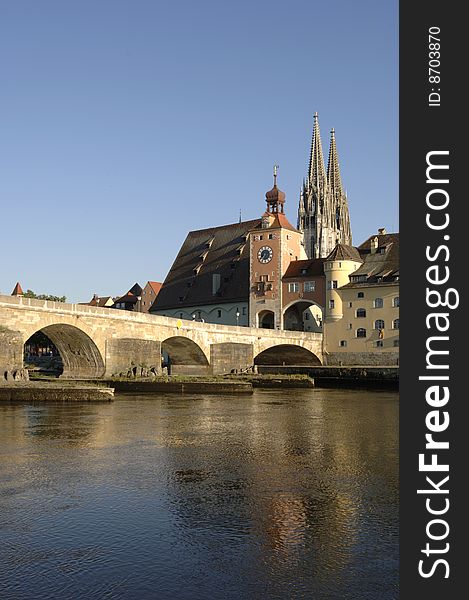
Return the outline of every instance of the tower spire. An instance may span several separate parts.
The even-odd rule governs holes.
[[[332,127],[331,133],[329,153],[327,172],[327,180],[330,192],[334,198],[336,198],[344,195],[342,184],[337,150],[335,136],[335,131]]]
[[[322,146],[318,117],[318,113],[314,112],[314,120],[312,138],[308,179],[310,185],[315,186],[317,190],[324,188],[326,179],[326,176]]]
[[[317,111],[314,118],[309,170],[307,179],[300,194],[300,199],[298,209],[298,229],[304,234],[304,248],[309,258],[319,258],[326,257],[332,250],[336,243],[351,244],[352,240],[347,198],[342,185],[334,130],[332,130],[327,173],[326,173],[324,162]]]

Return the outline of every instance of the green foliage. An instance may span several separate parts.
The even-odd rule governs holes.
[[[43,294],[37,294],[33,291],[29,289],[24,293],[24,298],[29,298],[42,300],[46,300],[65,303],[66,301],[66,296],[58,296]]]

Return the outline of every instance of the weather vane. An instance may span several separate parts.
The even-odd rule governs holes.
[[[276,185],[277,172],[279,168],[279,165],[275,164],[274,164],[273,168],[274,182]]]

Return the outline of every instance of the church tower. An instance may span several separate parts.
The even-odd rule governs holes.
[[[352,245],[352,239],[347,199],[342,186],[334,128],[331,132],[328,166],[326,171],[324,163],[320,131],[317,112],[315,112],[308,175],[301,188],[298,215],[298,229],[304,234],[304,246],[308,258],[324,258],[333,250],[337,243]]]

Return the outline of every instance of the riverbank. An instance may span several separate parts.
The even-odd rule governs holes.
[[[264,366],[258,366],[259,372],[265,375],[272,374],[287,376],[302,374],[314,379],[316,387],[333,388],[355,388],[388,389],[397,390],[399,387],[399,367],[394,367],[382,366],[380,367],[372,366]]]
[[[19,382],[8,385],[0,385],[0,402],[91,402],[112,402],[114,399],[114,388],[102,386],[94,386],[83,384],[77,385],[72,382],[57,383],[48,381],[32,381],[27,383]]]
[[[112,385],[117,392],[124,393],[133,393],[150,394],[163,393],[198,394],[252,394],[253,388],[252,384],[247,381],[213,380],[199,378],[195,377],[188,377],[184,379],[165,380],[156,378],[152,380],[107,380],[105,384]]]

